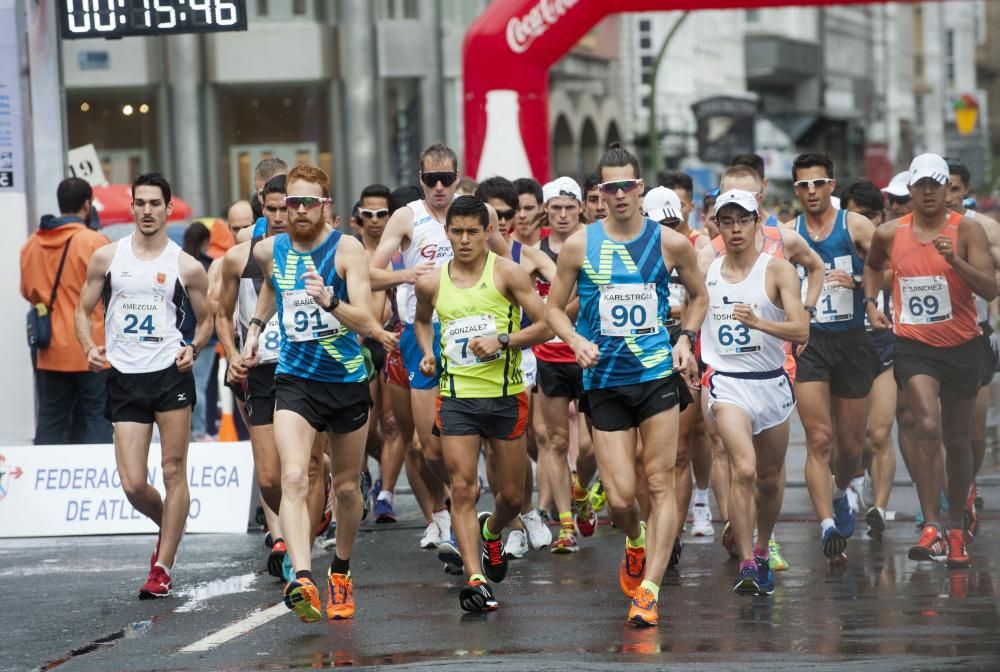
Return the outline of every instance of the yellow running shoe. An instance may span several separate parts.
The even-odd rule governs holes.
[[[769,555],[769,565],[772,571],[776,572],[781,571],[785,571],[789,569],[789,564],[783,557],[780,552],[780,546],[773,536],[772,536],[768,543]]]
[[[589,492],[590,503],[595,512],[599,512],[605,509],[607,501],[607,496],[605,492],[603,484],[599,476],[595,480],[595,482]]]
[[[322,621],[322,615],[319,591],[313,582],[306,578],[296,578],[287,584],[284,593],[284,602],[289,609],[295,612],[302,622],[309,623]]]
[[[326,609],[328,618],[332,620],[352,619],[355,612],[355,604],[353,596],[353,583],[350,573],[345,574],[333,573],[328,571],[329,600]]]

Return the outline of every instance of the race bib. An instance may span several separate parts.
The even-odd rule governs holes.
[[[276,313],[268,322],[259,337],[259,344],[258,348],[259,356],[259,363],[264,364],[272,363],[278,360],[280,353],[280,328]]]
[[[946,276],[919,276],[917,277],[900,277],[900,323],[905,324],[917,325],[937,323],[952,319],[952,309]]]
[[[711,306],[709,310],[709,323],[716,350],[718,354],[727,356],[747,354],[760,351],[763,343],[763,332],[749,328],[733,316],[733,310],[737,302]],[[759,306],[751,306],[755,315],[760,316]]]
[[[668,301],[673,313],[673,309],[682,309],[686,298],[686,287],[681,283],[669,282],[669,292]],[[669,319],[666,326],[672,327],[680,324],[680,318],[671,316]]]
[[[124,341],[154,343],[162,342],[167,332],[166,305],[165,297],[152,294],[141,298],[131,299],[123,299],[117,304],[115,312],[115,323],[116,337]]]
[[[293,342],[307,342],[337,335],[341,327],[339,321],[330,313],[316,304],[315,300],[307,294],[305,289],[282,291],[282,325],[286,338]],[[327,291],[333,293],[333,287],[326,287]]]
[[[498,359],[502,351],[498,350],[493,356],[483,359],[476,356],[469,347],[469,343],[476,338],[498,336],[494,316],[482,314],[461,318],[448,322],[443,328],[443,336],[445,341],[444,354],[454,367],[466,367]]]
[[[816,323],[833,323],[852,320],[854,315],[854,290],[824,282],[817,306],[817,312],[812,321]],[[802,298],[805,299],[807,285],[803,284],[802,289]]]
[[[609,284],[600,286],[599,313],[602,336],[637,336],[651,334],[657,331],[657,316],[658,300],[654,283],[642,284]]]

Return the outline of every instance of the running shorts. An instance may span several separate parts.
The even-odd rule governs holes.
[[[542,393],[549,397],[556,397],[574,399],[579,399],[584,395],[582,369],[577,363],[555,363],[537,360],[537,381]]]
[[[289,410],[303,417],[316,431],[328,431],[341,434],[352,432],[364,426],[367,421],[372,402],[368,382],[333,383],[310,380],[287,374],[277,374],[274,382],[276,411]]]
[[[524,435],[527,427],[529,406],[527,391],[516,395],[496,398],[464,398],[438,397],[436,426],[442,436],[479,436],[489,439],[512,440]]]
[[[265,365],[258,365],[249,369],[245,380],[246,408],[250,425],[254,427],[273,424],[275,405],[275,395],[274,382],[277,363]]]
[[[880,362],[876,374],[876,378],[893,366],[895,347],[895,334],[890,330],[883,331],[873,331],[867,332]]]
[[[796,356],[796,383],[819,382],[829,382],[831,395],[845,399],[860,399],[868,395],[879,367],[878,356],[866,331],[861,329],[838,333],[834,333],[811,329],[808,345],[802,353]]]
[[[171,411],[193,406],[196,401],[196,387],[192,371],[180,372],[174,364],[160,371],[139,373],[122,373],[112,367],[107,378],[107,396],[104,415],[112,422],[133,422],[145,424],[153,424],[156,413]]]
[[[400,337],[399,346],[402,356],[403,363],[407,373],[408,384],[411,389],[435,389],[439,387],[440,369],[440,363],[433,377],[426,376],[420,372],[419,365],[423,354],[417,342],[413,324],[405,324],[404,329]],[[440,362],[440,327],[439,323],[434,323],[434,332],[433,345],[435,358]]]
[[[796,403],[792,382],[784,368],[773,371],[757,373],[726,373],[714,371],[709,374],[708,385],[708,410],[714,420],[714,409],[717,404],[732,404],[742,409],[751,421],[753,435],[755,436],[786,421],[795,409]]]
[[[914,375],[928,375],[940,383],[940,398],[947,400],[970,400],[976,398],[983,377],[984,355],[984,339],[978,336],[963,344],[949,348],[931,346],[918,341],[900,337],[896,338],[894,373],[898,386],[902,387]]]
[[[587,392],[587,409],[583,410],[590,418],[594,428],[607,432],[624,430],[637,427],[648,418],[677,406],[682,410],[694,401],[687,386],[679,375],[675,374],[665,378],[631,385],[602,389],[595,389]]]
[[[525,348],[521,350],[521,366],[523,374],[524,385],[527,390],[531,390],[535,387],[537,380],[538,361],[532,349],[530,348]]]

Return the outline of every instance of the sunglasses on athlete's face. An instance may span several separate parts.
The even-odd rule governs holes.
[[[371,219],[375,218],[379,219],[388,216],[388,209],[383,208],[383,209],[374,210],[362,208],[359,208],[359,212],[360,216],[366,219]]]
[[[636,189],[641,184],[641,179],[629,179],[599,183],[598,187],[604,194],[614,195],[620,190],[624,193],[628,193]]]
[[[439,181],[442,186],[446,188],[454,184],[457,179],[457,172],[451,171],[445,171],[441,172],[433,172],[421,173],[420,178],[424,185],[430,188],[434,188]]]
[[[793,188],[804,190],[809,190],[814,188],[819,189],[833,183],[833,178],[816,178],[814,179],[804,179],[793,182]]]
[[[308,210],[318,207],[330,201],[330,198],[310,196],[285,196],[285,205],[292,210],[297,210],[303,206]]]
[[[510,221],[514,219],[516,215],[516,210],[512,209],[508,209],[506,210],[496,210],[497,216],[499,221]]]

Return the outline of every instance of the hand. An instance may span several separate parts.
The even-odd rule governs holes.
[[[239,383],[246,379],[248,371],[248,367],[240,353],[233,353],[228,362],[227,377],[227,381],[233,383]]]
[[[318,306],[326,310],[332,304],[332,294],[327,290],[324,279],[316,271],[308,271],[301,276],[305,286],[306,293],[316,302]]]
[[[590,368],[596,365],[600,356],[600,352],[597,345],[581,337],[576,338],[571,346],[577,359],[577,363],[583,368]]]
[[[399,335],[381,328],[373,334],[373,337],[380,342],[386,351],[394,351],[398,349]]]
[[[255,327],[251,327],[248,331],[246,339],[243,345],[241,356],[243,364],[247,367],[252,367],[257,365],[259,360],[259,333]]]
[[[436,267],[433,261],[424,261],[414,266],[404,270],[404,282],[410,284],[414,284],[417,280],[419,278],[434,270]]]
[[[106,346],[93,345],[87,352],[87,360],[89,370],[95,372],[104,369],[107,364],[106,353]]]
[[[687,384],[692,385],[697,378],[697,361],[692,352],[689,341],[686,337],[677,341],[676,345],[672,348],[673,366],[675,372],[680,373]]]
[[[194,362],[194,347],[186,344],[182,345],[175,357],[176,368],[183,373],[191,370]]]
[[[420,372],[427,377],[433,377],[437,370],[437,362],[432,352],[431,354],[425,354],[421,360],[419,366]]]
[[[759,319],[750,306],[743,304],[737,304],[733,310],[733,317],[749,328],[756,329],[759,323]]]
[[[806,349],[808,345],[809,341],[808,336],[805,342],[797,346],[795,352],[795,356],[801,356]]]
[[[826,274],[825,283],[850,289],[854,289],[856,286],[852,276],[848,273],[839,269],[833,269]]]
[[[480,360],[487,360],[494,356],[500,349],[500,343],[497,337],[493,336],[475,338],[469,342],[468,347]]]
[[[890,329],[891,325],[885,314],[872,305],[868,308],[867,313],[869,321],[873,329],[879,331],[885,331]]]
[[[934,246],[948,264],[953,264],[955,260],[955,252],[954,247],[950,238],[940,234],[934,241]]]

